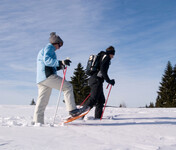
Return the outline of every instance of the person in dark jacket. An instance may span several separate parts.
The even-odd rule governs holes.
[[[83,107],[85,109],[87,109],[88,106],[91,109],[94,105],[95,107],[95,119],[100,119],[102,114],[103,109],[105,101],[105,98],[103,90],[103,84],[104,80],[108,83],[114,86],[115,85],[115,81],[114,79],[110,79],[108,75],[108,71],[111,61],[115,54],[115,50],[113,46],[111,46],[106,49],[106,52],[102,51],[98,54],[100,54],[99,64],[100,62],[99,70],[92,75],[89,79],[89,85],[91,89],[90,96],[86,103]]]

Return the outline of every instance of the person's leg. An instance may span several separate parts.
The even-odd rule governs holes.
[[[94,78],[90,78],[89,82],[91,90],[90,94],[91,94],[85,105],[86,106],[88,106],[92,108],[97,102],[97,100],[98,100],[101,93],[100,90],[101,86],[101,82],[96,78],[92,77]]]
[[[63,86],[62,91],[63,89],[64,97],[64,98],[66,106],[67,111],[71,111],[77,108],[76,107],[73,91],[73,88],[71,83],[65,80]],[[51,88],[53,88],[59,90],[60,90],[61,85],[62,83],[62,79],[64,79],[59,76],[56,75],[52,75],[50,76],[44,81],[41,83]]]
[[[103,92],[103,88],[100,96],[97,102],[95,109],[95,119],[100,119],[102,114],[103,109],[105,101],[104,93]]]
[[[44,124],[44,112],[48,103],[51,93],[52,89],[44,85],[40,84],[38,84],[38,97],[35,108],[33,120],[34,123],[39,123]]]

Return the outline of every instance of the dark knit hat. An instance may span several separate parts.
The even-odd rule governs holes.
[[[51,44],[58,44],[63,45],[63,41],[57,34],[56,36],[56,32],[52,32],[51,31],[49,40]]]
[[[106,50],[106,53],[109,54],[115,55],[115,50],[113,46],[109,46]]]

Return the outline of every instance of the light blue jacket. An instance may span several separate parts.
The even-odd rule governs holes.
[[[50,43],[46,45],[43,49],[39,51],[37,59],[37,78],[36,82],[39,83],[42,81],[43,81],[48,77],[53,74],[56,74],[57,70],[57,67],[61,66],[60,65],[59,59],[58,61],[57,58],[55,51],[55,47]]]

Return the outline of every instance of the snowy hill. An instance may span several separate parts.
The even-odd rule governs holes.
[[[60,126],[61,118],[67,117],[67,113],[64,108],[59,108],[58,115],[56,121],[58,124],[53,127],[50,126],[50,123],[52,123],[55,110],[55,107],[47,107],[45,119],[46,123],[44,126],[33,126],[30,124],[33,116],[34,106],[20,106],[0,105],[0,150],[6,149],[9,150],[176,150],[176,108],[163,109],[135,108],[115,108],[107,107],[105,111],[103,120],[93,120],[92,117],[94,112],[92,109],[91,111],[84,120],[78,120],[63,126]]]

